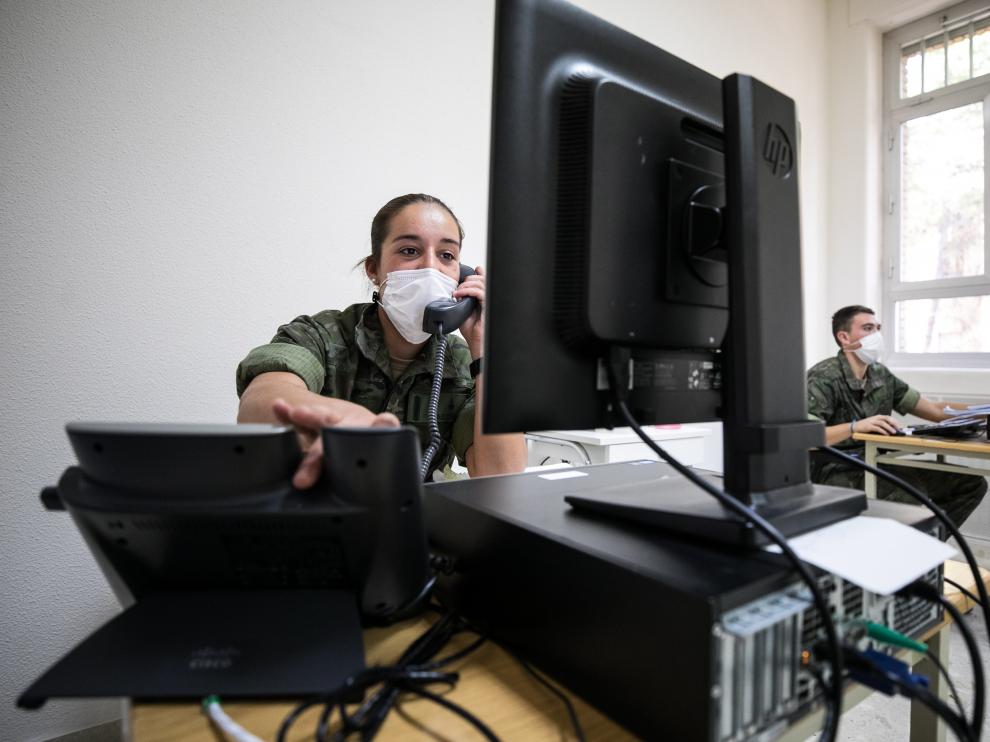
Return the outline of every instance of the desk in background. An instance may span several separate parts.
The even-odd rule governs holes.
[[[978,439],[957,439],[915,436],[894,436],[860,433],[855,433],[853,439],[865,443],[865,462],[873,467],[881,463],[888,465],[930,469],[956,473],[990,475],[990,463],[968,467],[951,464],[944,461],[947,455],[990,461],[990,442]],[[866,472],[864,487],[868,497],[876,497],[877,485],[875,475]],[[918,458],[917,454],[934,454],[935,458]]]
[[[657,460],[657,456],[630,427],[623,428],[565,431],[556,430],[527,433],[528,466],[538,466],[548,460],[552,462],[561,461],[577,466],[638,460],[644,459]],[[711,433],[708,428],[690,425],[675,426],[642,426],[650,437],[681,462],[688,466],[699,465],[704,461],[705,438]]]

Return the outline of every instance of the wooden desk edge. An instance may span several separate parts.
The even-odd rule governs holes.
[[[928,436],[894,436],[869,433],[854,433],[853,440],[869,443],[874,443],[881,447],[901,448],[911,446],[931,450],[942,449],[948,451],[972,453],[990,455],[990,441],[970,438],[964,439],[943,438]]]

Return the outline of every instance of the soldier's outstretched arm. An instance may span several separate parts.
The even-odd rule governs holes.
[[[281,399],[293,406],[304,405],[333,412],[340,416],[356,416],[361,417],[363,412],[373,417],[372,413],[365,408],[349,401],[328,397],[309,391],[304,380],[293,372],[273,371],[260,374],[252,380],[241,396],[237,419],[238,423],[284,423],[273,410],[273,404],[276,399]]]
[[[320,395],[309,391],[301,378],[290,372],[268,372],[259,375],[252,380],[242,395],[237,419],[239,423],[257,422],[290,425],[296,429],[301,447],[306,453],[293,479],[293,484],[301,490],[310,487],[318,480],[322,467],[322,442],[319,431],[324,427],[342,426],[353,427],[399,426],[399,420],[390,413],[375,414],[363,406],[348,401]]]
[[[921,397],[911,413],[917,416],[930,421],[937,422],[948,419],[952,416],[944,412],[944,408],[948,406],[955,409],[966,409],[967,403],[956,403],[934,402]]]

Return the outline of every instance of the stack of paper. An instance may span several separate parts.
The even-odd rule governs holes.
[[[943,412],[954,417],[968,417],[981,418],[990,415],[990,403],[985,404],[971,405],[965,408],[961,409],[952,408],[948,406],[944,408]]]
[[[945,427],[955,427],[973,423],[981,423],[987,420],[990,415],[990,403],[984,404],[970,405],[965,408],[959,409],[946,406],[943,412],[951,417],[938,423],[938,426]]]

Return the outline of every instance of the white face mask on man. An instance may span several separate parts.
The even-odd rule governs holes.
[[[880,331],[876,331],[860,338],[859,341],[861,347],[853,352],[864,362],[869,365],[878,362],[882,359],[885,350],[883,337]]]
[[[422,330],[424,310],[429,303],[441,299],[450,298],[458,284],[457,280],[433,268],[425,268],[390,272],[379,289],[379,300],[387,316],[403,338],[411,343],[418,344],[425,343],[431,335]]]

